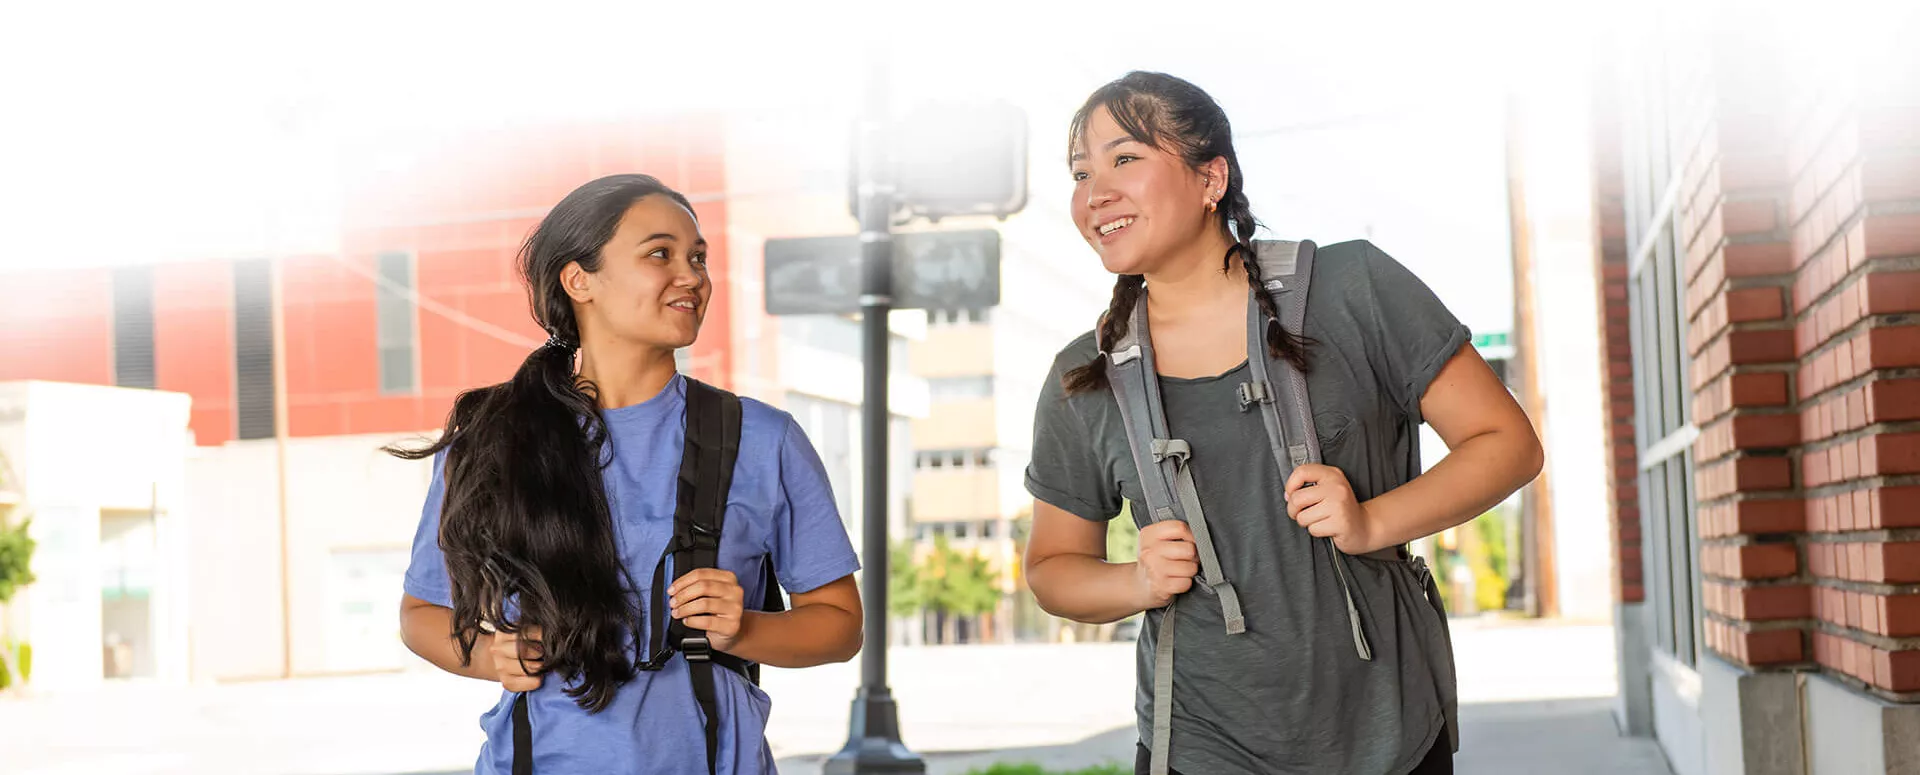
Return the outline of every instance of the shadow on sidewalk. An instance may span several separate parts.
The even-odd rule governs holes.
[[[919,752],[926,762],[928,775],[962,775],[973,769],[983,769],[995,763],[1032,763],[1051,769],[1075,769],[1116,762],[1131,770],[1137,738],[1136,729],[1130,725],[1097,734],[1076,742],[1059,745],[984,751]],[[780,775],[818,775],[827,755],[785,757],[777,762]]]
[[[1519,702],[1467,704],[1460,708],[1462,733],[1461,750],[1456,758],[1455,771],[1480,775],[1516,775],[1549,772],[1572,775],[1672,775],[1663,753],[1652,739],[1623,736],[1613,719],[1611,698],[1582,698]]]

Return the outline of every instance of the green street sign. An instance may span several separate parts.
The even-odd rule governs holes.
[[[1510,345],[1509,334],[1505,332],[1496,332],[1492,333],[1477,334],[1472,337],[1472,344],[1477,349],[1483,349],[1489,347]]]

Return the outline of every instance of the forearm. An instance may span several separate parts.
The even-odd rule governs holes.
[[[421,605],[402,610],[402,639],[409,650],[434,665],[453,674],[489,681],[499,681],[488,651],[494,636],[482,633],[476,640],[469,664],[462,665],[459,642],[451,634],[451,610],[439,606]]]
[[[1081,554],[1059,554],[1036,561],[1028,569],[1028,583],[1042,609],[1051,614],[1084,623],[1101,624],[1120,620],[1149,608],[1147,597],[1139,582],[1137,563],[1112,563],[1093,556]]]
[[[848,661],[860,650],[862,621],[861,614],[828,603],[801,605],[784,612],[744,611],[742,618],[740,635],[727,651],[734,656],[765,665],[784,668],[801,668]]]
[[[846,662],[860,651],[860,614],[821,601],[777,613],[750,610],[741,616],[739,635],[727,654],[776,668],[810,668],[831,662]]]
[[[1371,550],[1400,545],[1460,525],[1487,511],[1538,475],[1542,464],[1540,445],[1530,432],[1496,431],[1475,436],[1459,444],[1432,469],[1397,488],[1362,504],[1366,514]]]

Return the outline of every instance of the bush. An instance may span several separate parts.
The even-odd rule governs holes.
[[[985,769],[976,768],[969,771],[967,775],[1130,775],[1133,771],[1131,766],[1124,767],[1118,764],[1108,764],[1072,770],[1049,770],[1032,763],[997,763]]]
[[[32,671],[32,647],[29,643],[0,642],[0,649],[8,650],[7,656],[11,658],[13,669],[18,671],[18,678],[23,683],[30,680]],[[0,691],[7,690],[14,679],[12,672],[6,669],[6,660],[0,660]]]

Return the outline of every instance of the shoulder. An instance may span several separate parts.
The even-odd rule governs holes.
[[[1054,357],[1052,367],[1052,376],[1056,379],[1067,372],[1092,362],[1099,354],[1095,331],[1090,330],[1075,338],[1061,349]]]
[[[1341,285],[1363,282],[1372,274],[1374,265],[1383,262],[1390,262],[1394,260],[1368,240],[1360,239],[1315,247],[1314,282],[1317,286],[1324,280]]]
[[[772,445],[783,444],[790,437],[801,433],[797,422],[790,413],[751,397],[741,396],[742,412],[742,443],[743,449],[756,442]]]

